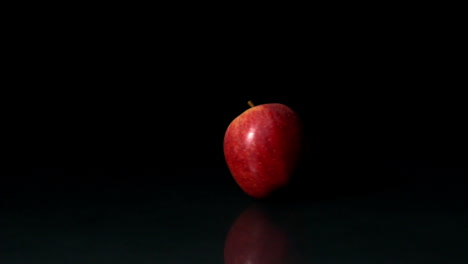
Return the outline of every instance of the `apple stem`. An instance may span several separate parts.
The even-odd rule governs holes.
[[[254,107],[255,106],[251,100],[250,100],[247,102],[250,107]]]

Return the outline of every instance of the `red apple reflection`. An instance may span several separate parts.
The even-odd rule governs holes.
[[[234,222],[229,231],[226,238],[224,252],[225,264],[297,264],[299,259],[291,234],[284,225],[274,220],[272,212],[262,205],[255,204],[243,212]]]
[[[239,115],[229,124],[224,137],[224,153],[226,162],[233,177],[243,191],[254,198],[265,198],[275,191],[286,186],[290,181],[297,166],[302,152],[303,134],[303,124],[298,114],[289,107],[283,104],[277,103],[262,104],[255,106],[249,101],[251,107]]]

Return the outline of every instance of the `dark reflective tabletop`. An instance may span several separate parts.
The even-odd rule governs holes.
[[[345,186],[341,186],[340,192],[308,186],[297,187],[267,200],[256,200],[247,196],[235,185],[225,168],[146,169],[125,169],[124,173],[117,169],[97,168],[72,172],[86,174],[81,183],[61,180],[63,176],[74,177],[65,169],[33,171],[33,176],[44,179],[23,177],[35,184],[25,184],[20,181],[3,185],[0,216],[0,263],[182,263],[268,264],[275,263],[468,263],[468,227],[466,170],[449,168],[417,168],[392,170],[399,183],[370,188],[347,184],[352,190],[344,193]],[[381,177],[383,172],[375,169],[375,177]]]

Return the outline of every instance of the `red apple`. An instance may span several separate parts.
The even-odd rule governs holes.
[[[265,198],[275,191],[286,186],[290,181],[297,167],[302,152],[303,134],[303,124],[298,114],[292,108],[280,103],[268,103],[255,106],[249,101],[250,108],[246,110],[234,119],[227,128],[224,138],[224,154],[227,165],[234,179],[243,191],[254,198]]]

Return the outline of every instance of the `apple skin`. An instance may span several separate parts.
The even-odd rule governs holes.
[[[243,191],[254,198],[265,198],[275,191],[286,186],[290,181],[297,167],[302,153],[303,137],[303,123],[298,114],[292,108],[280,103],[268,103],[254,106],[246,110],[234,119],[229,125],[225,133],[223,145],[225,160],[232,176]]]

